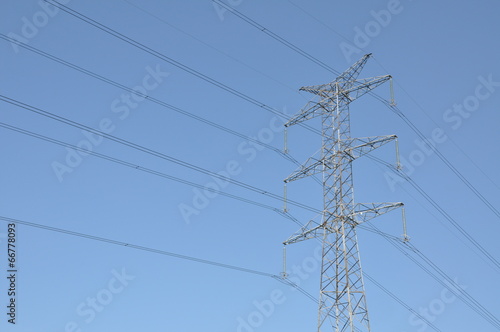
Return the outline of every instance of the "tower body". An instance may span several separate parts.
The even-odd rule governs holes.
[[[403,203],[380,203],[356,204],[354,198],[352,164],[355,159],[396,138],[396,135],[359,138],[350,138],[350,103],[369,91],[390,79],[389,75],[359,80],[357,76],[370,56],[369,53],[330,83],[316,86],[304,87],[300,89],[315,94],[317,99],[308,103],[299,114],[286,123],[286,127],[317,117],[321,117],[322,145],[319,156],[310,157],[300,168],[285,179],[285,184],[307,176],[322,173],[323,209],[320,224],[311,221],[295,234],[283,243],[287,245],[311,238],[319,238],[322,243],[322,254],[318,322],[318,331],[370,331],[370,327],[361,265],[356,232],[356,225],[401,206]]]

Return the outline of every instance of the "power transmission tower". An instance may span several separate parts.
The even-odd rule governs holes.
[[[313,238],[319,238],[322,242],[322,257],[318,323],[318,331],[330,330],[328,324],[336,331],[370,331],[370,327],[356,233],[356,226],[373,218],[402,206],[402,203],[377,203],[355,204],[353,194],[352,161],[397,138],[396,135],[355,138],[350,138],[350,119],[349,104],[378,86],[391,79],[389,75],[357,80],[358,76],[371,54],[367,54],[343,73],[330,83],[299,89],[315,94],[318,100],[309,102],[298,114],[284,125],[287,127],[321,116],[322,130],[322,146],[319,156],[312,156],[297,170],[284,180],[285,184],[298,179],[321,173],[324,202],[321,222],[310,221],[296,233],[283,243],[286,245]]]

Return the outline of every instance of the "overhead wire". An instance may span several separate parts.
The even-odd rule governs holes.
[[[31,227],[69,235],[106,243],[135,249],[172,257],[195,262],[243,272],[273,278],[277,277],[276,275],[256,270],[218,262],[185,255],[135,244],[111,239],[68,230],[25,221],[17,219],[0,216],[0,220],[11,223],[14,223]]]
[[[291,218],[281,213],[283,212],[280,209],[252,200],[236,195],[221,191],[211,187],[202,185],[177,177],[145,167],[116,158],[67,143],[17,127],[1,122],[0,123],[0,127],[26,135],[35,138],[84,153],[102,159],[136,170],[144,172],[170,180],[214,193],[247,203],[253,205],[279,213],[288,218]]]
[[[276,115],[284,119],[288,119],[284,114],[272,107],[246,94],[210,77],[159,52],[135,40],[120,33],[113,29],[90,18],[54,0],[42,0],[81,20],[97,28],[102,31],[111,35],[153,56],[174,66],[199,78],[236,96],[250,103]],[[304,124],[303,127],[312,132],[319,133],[319,131],[309,126]]]
[[[2,101],[37,114],[65,124],[97,135],[120,144],[148,154],[162,159],[187,168],[228,182],[249,190],[277,200],[283,201],[281,196],[242,182],[222,175],[192,164],[140,145],[117,137],[104,132],[60,116],[33,106],[24,103],[15,99],[10,98],[6,96],[0,95],[0,101]],[[314,212],[318,211],[306,205],[292,200],[288,200],[289,204]]]
[[[477,189],[437,148],[432,144],[426,144],[450,170],[472,191],[476,197],[478,197],[486,206],[489,210],[493,212],[496,216],[500,218],[500,212],[493,206],[490,201],[483,196]],[[379,96],[373,96],[395,112],[394,113],[400,117],[417,135],[421,139],[425,142],[428,140],[425,136],[409,119],[396,105],[392,105],[381,97]]]
[[[272,81],[281,85],[291,91],[305,98],[298,90],[289,86],[285,83],[278,80],[274,78],[262,71],[254,67],[249,65],[241,60],[233,56],[206,42],[192,34],[186,31],[171,23],[154,13],[146,9],[131,1],[127,0],[121,0],[124,2],[147,15],[150,16],[166,25],[205,46],[232,60],[245,67],[248,68]]]
[[[493,326],[500,330],[500,320],[473,297],[463,288],[459,285],[436,264],[425,255],[419,250],[411,243],[405,243],[405,245],[435,271],[447,282],[451,285],[455,287],[460,293],[459,297],[463,296],[474,306],[479,309],[475,311],[477,312],[484,318],[490,322]]]
[[[246,136],[236,131],[209,120],[203,117],[199,116],[146,94],[142,93],[140,90],[131,88],[101,75],[55,56],[15,39],[0,33],[0,39],[13,43],[20,47],[70,68],[89,76],[111,85],[161,106],[181,114],[222,131],[241,138],[250,142],[260,145],[281,155],[286,159],[289,159],[293,162],[298,163],[289,154],[285,154],[283,151],[252,137]]]
[[[468,232],[448,213],[419,185],[409,176],[405,173],[398,169],[392,165],[373,156],[367,156],[371,159],[378,162],[383,164],[396,174],[405,180],[423,197],[447,220],[448,220],[451,225],[478,250],[500,271],[500,262],[486,249]]]
[[[414,315],[418,317],[430,327],[434,330],[440,332],[441,330],[437,327],[425,317],[421,314],[412,308],[393,293],[386,288],[369,275],[367,273],[363,273],[363,274],[368,280],[374,284],[388,295]]]
[[[477,170],[482,173],[484,177],[498,189],[500,189],[500,186],[475,162],[473,158],[470,157],[452,137],[448,135],[448,140],[454,145],[456,149],[460,151],[462,155],[466,157]],[[396,84],[410,99],[426,116],[436,127],[442,129],[439,125],[425,110],[416,99],[412,97],[408,91],[400,84],[398,80],[392,79]],[[375,56],[373,56],[374,59],[384,71],[388,72],[386,68],[381,64]]]
[[[463,289],[448,275],[436,264],[434,263],[411,243],[408,241],[395,241],[393,237],[388,237],[383,234],[381,234],[388,242],[441,285],[449,290],[454,295],[465,304],[491,324],[500,330],[500,320],[473,297],[464,289]],[[374,156],[366,155],[371,159],[389,168],[390,170],[399,175],[399,170],[392,165]],[[407,253],[411,252],[415,254],[430,267],[430,269],[425,266]],[[424,191],[426,195],[420,193],[425,199],[435,207],[433,203],[435,203],[429,195]],[[422,189],[413,181],[409,181],[412,186],[416,189]],[[381,230],[373,224],[368,224],[368,227],[374,230]],[[473,249],[465,242],[460,237],[456,236],[459,240],[465,244],[471,250]],[[435,216],[434,217],[446,227],[448,226],[440,221],[440,219]],[[485,259],[484,255],[477,254],[481,259]],[[491,265],[491,259],[485,262]],[[437,275],[438,273],[442,278],[442,279]]]
[[[460,234],[454,226],[453,224],[448,224],[442,221],[436,214],[431,211],[413,195],[408,191],[405,187],[398,183],[399,187],[408,194],[411,198],[417,202],[445,228],[458,240],[466,247],[477,255],[479,259],[480,259],[497,272],[500,272],[497,266],[488,258],[484,254],[480,252],[479,248],[475,247],[474,243],[459,235]],[[391,164],[373,155],[367,154],[366,157],[371,160],[386,167],[397,176],[401,177],[399,171]],[[418,191],[416,187],[417,183],[413,180],[409,181],[405,179],[422,197],[436,209],[435,205],[431,203],[431,200],[435,202],[425,190],[423,191],[428,195],[424,195]],[[438,202],[435,204],[439,206]]]
[[[500,329],[500,320],[495,316],[493,314],[461,287],[441,269],[427,257],[420,252],[415,246],[407,242],[395,241],[389,237],[384,237],[389,243],[415,264],[437,282],[447,289],[461,301],[471,309],[492,325]],[[415,253],[419,252],[420,257],[430,269],[420,262],[408,253]],[[379,228],[370,223],[369,227],[375,230]],[[441,275],[442,279],[437,274]]]

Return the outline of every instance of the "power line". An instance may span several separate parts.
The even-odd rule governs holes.
[[[92,151],[51,138],[26,130],[0,122],[0,127],[26,135],[48,142],[68,148],[106,160],[124,166],[140,171],[164,178],[197,188],[215,193],[237,200],[266,209],[276,212],[283,215],[281,210],[271,206],[235,195],[221,191],[219,191],[211,187],[206,187],[196,183],[186,180],[161,172],[150,169],[145,167],[103,154]]]
[[[490,262],[500,271],[500,262],[487,250],[468,232],[448,213],[419,185],[410,177],[406,174],[392,165],[374,156],[368,155],[369,158],[388,167],[390,170],[405,180],[425,199],[447,220],[448,220],[453,227],[466,239]]]
[[[340,37],[348,42],[351,42],[347,38],[322,21],[318,19],[311,14],[303,8],[298,5],[290,0],[287,1],[292,5],[297,8],[311,18],[327,28],[328,29]]]
[[[256,99],[229,86],[206,75],[169,57],[159,52],[152,49],[141,43],[118,32],[105,25],[102,24],[56,1],[52,0],[43,0],[46,2],[79,19],[113,36],[135,47],[144,51],[149,54],[175,66],[203,80],[228,92],[238,97],[280,117],[286,119],[287,117],[279,111]],[[307,129],[313,132],[317,132],[316,130],[308,126],[303,126]]]
[[[0,216],[0,220],[7,222],[20,224],[26,226],[78,237],[120,246],[167,256],[222,268],[272,278],[282,283],[297,289],[303,294],[316,303],[319,301],[314,296],[292,281],[284,279],[277,275],[256,270],[242,267],[199,258],[144,246],[136,245],[131,243],[119,241],[87,234],[49,226],[31,222]],[[396,301],[412,312],[415,312],[413,310],[398,298],[365,273],[365,276],[371,280],[376,286],[391,294]],[[428,322],[426,318],[416,313],[422,319],[432,326],[432,323]]]
[[[491,211],[498,217],[500,218],[500,213],[475,187],[466,177],[439,151],[435,146],[431,144],[427,144],[444,164],[475,194],[488,208]],[[378,96],[373,96],[376,98],[387,106],[407,124],[417,135],[421,139],[425,142],[427,139],[423,133],[414,125],[398,107],[394,105],[390,105],[389,103]]]
[[[414,196],[411,193],[398,183],[401,189],[403,190],[411,197],[416,201],[444,227],[470,250],[473,252],[482,260],[496,271],[499,271],[497,267],[484,255],[479,252],[478,248],[474,249],[471,244],[475,247],[473,243],[462,237],[457,234],[452,228],[453,224],[451,226],[447,224],[442,221],[432,212],[425,206]],[[426,200],[435,208],[440,205],[437,202],[435,206],[431,201],[435,202],[426,191],[422,189],[422,191],[426,193],[426,195],[423,194],[416,188],[417,184],[414,180],[410,181],[404,177],[405,180]],[[402,176],[398,171],[394,169],[394,166],[384,161],[379,158],[372,155],[367,155],[368,158],[387,167],[398,176]]]
[[[364,276],[379,288],[392,298],[398,303],[423,321],[430,327],[434,330],[439,332],[442,331],[438,328],[426,318],[412,308],[407,304],[404,302],[393,293],[389,291],[389,290],[379,283],[373,278],[367,274],[365,273],[364,272]]]
[[[485,177],[487,179],[498,189],[500,189],[500,187],[491,177],[486,174],[483,169],[479,167],[475,161],[461,148],[451,136],[448,136],[449,141],[474,165]],[[398,80],[393,80],[396,84],[410,99],[417,107],[421,112],[425,114],[428,119],[438,128],[442,128],[438,124],[412,96],[409,93],[399,82]],[[378,63],[381,68],[387,72],[387,70],[374,56],[374,60]]]
[[[218,0],[211,0],[215,3],[226,9],[242,20],[246,22],[277,41],[318,65],[324,69],[338,75],[342,74],[337,71],[322,61],[316,58],[299,47],[291,43],[265,27],[255,21],[232,7]]]
[[[113,80],[81,67],[41,50],[0,33],[0,39],[13,43],[27,50],[63,65],[67,67],[111,85],[152,102],[165,108],[169,109],[203,123],[220,130],[243,139],[262,146],[279,154],[285,158],[297,163],[293,158],[279,149],[276,148],[259,140],[244,135],[236,131],[199,116],[180,108],[148,95],[144,94],[138,90],[130,88]]]
[[[415,181],[405,174],[401,172],[398,173],[413,186],[433,207],[444,217],[450,222],[455,229],[456,229],[470,242],[490,261],[500,270],[500,262],[493,256],[476,240],[452,217],[433,199],[429,196],[427,192],[420,187]]]
[[[134,143],[117,137],[68,119],[43,110],[39,108],[26,104],[14,99],[1,95],[0,96],[0,101],[8,103],[29,111],[76,128],[98,135],[120,144],[162,159],[190,169],[228,182],[257,193],[282,201],[283,197],[279,195],[271,193],[267,191],[245,183],[224,176],[215,172],[210,171],[195,165],[167,155]],[[318,211],[306,205],[289,199],[290,204],[314,212]]]
[[[185,255],[175,253],[167,251],[120,241],[110,239],[64,229],[44,225],[1,216],[0,219],[7,222],[15,223],[27,226],[69,235],[106,243],[140,250],[181,259],[214,266],[262,276],[274,278],[279,277],[273,274],[251,269],[245,268],[239,266],[222,263]]]
[[[500,329],[500,320],[495,316],[463,289],[457,286],[455,290],[441,280],[438,276],[423,265],[414,258],[407,254],[404,249],[409,249],[417,255],[428,265],[452,285],[456,283],[441,269],[413,245],[404,241],[405,247],[401,248],[402,244],[397,238],[395,242],[394,237],[388,237],[384,234],[380,234],[404,255],[443,286],[448,289],[463,302],[487,321],[494,326]],[[486,258],[488,263],[493,263],[498,270],[498,261],[487,251],[468,233],[443,209],[413,180],[407,176],[403,176],[428,202],[444,216],[471,244],[484,254],[478,256],[483,259]],[[386,166],[392,171],[399,175],[402,175],[394,166],[374,156],[366,155],[371,159]],[[368,227],[375,231],[380,229],[370,223]],[[472,249],[465,243],[469,249]],[[439,218],[435,218],[440,222]]]
[[[449,283],[457,288],[464,297],[478,309],[477,311],[481,316],[489,321],[493,325],[500,330],[500,320],[483,306],[474,298],[467,292],[462,288],[438,266],[412,244],[410,243],[405,243],[405,247],[406,246],[419,257],[425,262],[445,280]]]
[[[247,68],[248,68],[265,77],[283,86],[297,94],[303,97],[297,90],[261,71],[251,66],[237,58],[213,46],[190,33],[176,26],[157,15],[134,3],[128,0],[121,0],[138,10],[152,17],[173,29],[179,32],[205,46],[217,52]]]
[[[121,84],[104,77],[54,56],[1,34],[0,33],[0,38],[8,41],[13,42],[26,49],[71,68],[90,76],[129,92],[145,98],[155,103],[190,117],[233,135],[252,141],[278,153],[287,159],[291,160],[295,163],[298,164],[297,160],[280,150],[274,147],[243,135],[231,129],[222,126],[203,118],[161,101],[150,96],[144,95],[140,92],[129,88]],[[440,208],[434,201],[433,206]],[[488,252],[485,256],[490,256],[490,261],[492,257]],[[416,184],[412,184],[409,179],[407,179],[415,188]],[[498,261],[494,263],[498,268]],[[467,233],[466,238],[470,237]],[[484,253],[484,250],[479,249]],[[375,157],[369,156],[369,157],[373,158]],[[425,198],[425,194],[423,194]]]
[[[500,329],[500,321],[480,303],[458,285],[435,264],[412,245],[407,244],[403,245],[400,241],[395,241],[390,238],[384,237],[389,243],[436,281],[448,290],[470,308],[492,325]],[[433,270],[442,276],[449,284],[444,281],[415,258],[410,255],[407,251],[407,249],[416,254],[419,253],[420,258]],[[369,227],[375,230],[379,229],[374,225],[370,224]],[[451,285],[455,285],[454,289]]]

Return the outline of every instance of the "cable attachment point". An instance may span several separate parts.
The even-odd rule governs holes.
[[[286,125],[284,128],[284,148],[283,152],[284,154],[288,154],[289,150],[288,149],[288,130]]]
[[[407,227],[406,223],[405,210],[404,205],[402,208],[402,212],[403,230],[403,242],[408,242],[410,241],[410,237],[407,234]]]
[[[288,212],[287,205],[287,184],[288,183],[284,182],[284,187],[283,204],[284,204],[283,207],[283,212],[286,213]]]
[[[393,83],[393,79],[391,76],[390,81],[390,106],[396,106],[394,95],[394,88]]]
[[[288,275],[286,271],[286,245],[284,245],[283,250],[283,270],[280,274],[281,278],[283,279],[287,279]]]

